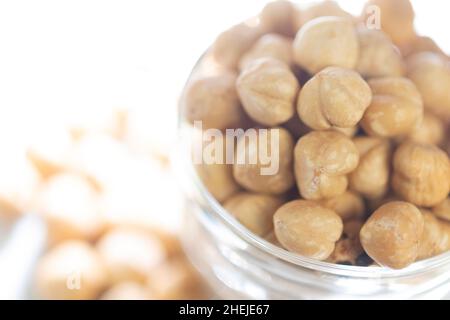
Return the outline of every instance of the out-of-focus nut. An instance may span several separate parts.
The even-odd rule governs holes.
[[[347,174],[351,172],[357,167],[359,160],[359,156],[358,151],[352,141],[342,133],[333,131],[314,131],[302,137],[298,142],[294,152],[295,162],[294,169],[298,188],[303,198],[313,200],[317,200],[342,195],[346,190],[348,185]]]
[[[355,18],[339,6],[335,1],[327,0],[323,1],[316,2],[301,11],[300,16],[300,22],[305,23],[316,18],[326,16],[342,17],[351,20]]]
[[[450,221],[450,196],[443,201],[432,208],[432,213],[437,217],[444,220],[449,221]]]
[[[154,298],[167,300],[204,299],[208,297],[209,291],[207,287],[195,269],[190,264],[186,258],[182,257],[175,260],[168,261],[153,271],[149,276],[147,280],[147,284],[151,290]]]
[[[28,213],[34,211],[34,197],[41,181],[41,177],[35,168],[23,154],[17,155],[6,151],[2,156],[2,164],[0,168],[0,219],[13,220],[20,217],[24,213]]]
[[[341,239],[336,242],[335,248],[333,252],[327,260],[328,262],[340,264],[351,265],[357,265],[358,258],[364,253],[363,249],[360,242],[359,237],[360,230],[363,224],[362,220],[355,219],[344,222],[344,226],[343,233]]]
[[[445,138],[445,127],[443,121],[437,116],[430,112],[425,112],[421,124],[405,137],[401,137],[401,140],[406,139],[419,143],[425,143],[437,145],[441,145]]]
[[[48,236],[50,245],[71,239],[77,239],[91,241],[96,240],[105,227],[99,208],[98,195],[96,191],[88,181],[80,176],[68,173],[64,173],[53,176],[42,186],[37,195],[37,210],[43,217],[47,224]]]
[[[296,30],[295,21],[296,9],[290,1],[279,0],[277,1],[273,1],[267,4],[262,10],[259,16],[261,22],[261,26],[264,30],[281,34],[287,36],[291,36],[295,35]]]
[[[112,283],[118,283],[126,281],[131,281],[144,283],[149,273],[160,265],[166,257],[166,253],[161,242],[152,234],[136,228],[121,227],[111,230],[100,239],[96,246],[100,256],[104,262]]]
[[[393,173],[392,184],[393,190],[399,195],[408,201],[419,206],[429,207],[437,205],[446,198],[450,190],[450,163],[448,157],[445,152],[433,145],[427,144],[421,144],[410,142],[405,142],[399,146],[394,155],[393,165],[394,175]]]
[[[233,166],[233,174],[235,179],[241,186],[250,191],[254,192],[270,194],[281,194],[287,191],[294,185],[293,164],[293,154],[294,142],[291,136],[287,130],[282,128],[273,128],[266,131],[251,129],[247,130],[245,134],[239,138],[237,146],[235,162]]]
[[[34,277],[34,287],[37,298],[42,299],[73,300],[77,299],[88,300],[97,298],[100,293],[105,287],[107,283],[106,272],[101,260],[95,250],[83,241],[70,241],[59,245],[44,255],[39,262]]]
[[[442,234],[441,227],[439,222],[430,211],[421,209],[424,221],[424,227],[422,237],[420,241],[419,252],[417,260],[422,260],[436,255],[442,252],[439,247],[442,240]]]
[[[288,66],[292,64],[292,40],[286,37],[280,35],[274,34],[266,34],[259,39],[252,47],[247,53],[245,53],[240,61],[240,70],[244,69],[249,63],[255,60],[262,58],[273,58],[279,60],[283,62]]]
[[[423,98],[425,108],[430,111],[441,117],[446,121],[450,120],[450,90],[448,89],[450,86],[450,64],[447,58],[445,58],[438,54],[429,52],[423,52],[410,56],[407,61],[408,77],[414,82]]]
[[[218,63],[228,68],[237,68],[239,61],[244,53],[247,51],[262,34],[264,30],[260,25],[253,26],[247,23],[240,23],[221,33],[215,41],[212,47],[212,55]]]
[[[424,225],[424,220],[421,212],[412,204],[405,202],[391,202],[382,206],[373,213],[361,229],[360,236],[361,243],[367,254],[380,265],[396,269],[404,268],[415,261],[418,256]]]
[[[113,286],[101,295],[100,299],[103,300],[148,300],[152,298],[151,290],[141,284],[133,282],[123,282]]]
[[[259,236],[264,236],[273,230],[273,216],[275,212],[284,202],[283,198],[269,195],[242,192],[228,199],[224,204],[224,208],[228,210],[239,222],[252,232]]]
[[[303,25],[297,34],[293,43],[294,55],[294,61],[301,67],[306,70],[311,74],[315,74],[326,67],[333,66],[352,69],[356,66],[358,58],[359,46],[357,37],[352,20],[339,17],[321,17],[309,21]]]
[[[349,176],[350,188],[367,198],[371,199],[375,199],[383,197],[389,189],[390,163],[391,159],[391,151],[389,142],[380,138],[370,137],[356,137],[353,141],[359,152],[360,158],[359,165]]]
[[[300,88],[297,80],[295,76],[284,62],[271,58],[263,58],[252,61],[244,68],[238,78],[236,84],[237,90],[244,109],[251,118],[259,123],[269,126],[274,126],[288,121],[294,115],[294,103]]]
[[[328,67],[318,73],[306,83],[300,93],[297,105],[297,111],[302,121],[311,128],[317,130],[324,130],[332,127],[349,128],[356,126],[363,116],[371,101],[372,95],[370,88],[357,72],[347,69],[335,67]]]
[[[365,205],[363,200],[361,196],[354,192],[350,191],[346,191],[344,194],[330,198],[325,199],[320,201],[321,205],[332,210],[338,214],[344,221],[357,218],[361,218],[365,213]]]
[[[398,76],[402,76],[406,70],[400,53],[387,36],[382,32],[378,30],[368,29],[362,26],[357,28],[357,33],[360,46],[359,58],[356,69],[362,76],[371,78],[375,77]]]
[[[240,125],[242,117],[242,108],[235,88],[236,78],[236,74],[229,72],[218,75],[196,79],[186,88],[184,100],[184,113],[189,122],[202,121],[203,128],[212,128],[221,129],[234,128]]]
[[[373,93],[372,101],[361,122],[362,127],[369,135],[383,137],[392,137],[407,134],[419,125],[422,120],[423,114],[423,103],[419,92],[413,82],[408,79],[399,77],[374,78],[368,81]]]
[[[71,147],[73,146],[73,141],[68,130],[62,127],[52,127],[48,128],[44,128],[39,134],[35,135],[27,150],[27,157],[40,173],[42,177],[46,178],[54,174],[59,173],[66,169],[68,164],[68,158],[70,154]]]
[[[365,6],[362,15],[365,22],[368,17],[377,14],[379,9],[381,26],[382,30],[398,45],[402,45],[411,41],[415,38],[416,34],[414,28],[414,18],[415,16],[413,8],[409,0],[369,0]],[[374,7],[378,9],[377,11],[372,10]]]
[[[443,56],[447,56],[445,52],[443,52],[441,48],[437,45],[435,41],[429,37],[425,36],[416,36],[411,42],[401,46],[400,49],[403,55],[403,56],[407,57],[413,54],[424,52],[433,52],[439,54]]]
[[[343,224],[341,218],[333,211],[317,204],[316,202],[304,200],[296,200],[285,204],[277,210],[274,216],[274,228],[276,236],[279,242],[287,249],[313,259],[323,260],[327,259],[334,250],[336,241],[340,238],[343,230]]]

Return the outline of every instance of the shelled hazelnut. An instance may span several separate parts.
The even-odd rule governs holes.
[[[321,206],[313,201],[301,200],[297,200],[285,204],[277,210],[274,216],[274,224],[275,234],[279,242],[286,248],[291,251],[304,255],[304,256],[320,260],[324,260],[328,258],[334,250],[336,241],[338,241],[342,233],[343,225],[341,218],[333,211]]]
[[[365,251],[376,262],[381,265],[396,269],[404,268],[415,261],[419,255],[420,241],[421,240],[424,226],[424,220],[421,212],[412,204],[405,202],[389,202],[378,209],[371,215],[362,228],[360,234],[361,243]]]
[[[242,108],[239,101],[235,87],[236,75],[230,71],[219,75],[201,78],[193,82],[186,91],[185,104],[184,110],[186,118],[192,122],[197,121],[202,121],[202,125],[206,128],[215,128],[222,129],[239,126],[242,118]]]
[[[359,58],[355,69],[364,77],[372,78],[376,77],[401,76],[405,73],[405,67],[401,55],[398,49],[394,46],[389,37],[379,30],[374,30],[361,26],[357,28],[357,34],[360,46]]]
[[[405,142],[399,146],[394,155],[392,185],[394,191],[400,196],[414,204],[420,206],[429,207],[437,205],[446,198],[450,190],[450,162],[448,157],[444,151],[433,145],[427,144],[421,144],[410,142]]]
[[[345,128],[351,128],[357,125],[362,118],[371,101],[372,95],[371,91],[368,85],[357,72],[348,69],[333,67],[328,67],[319,72],[306,83],[302,89],[298,99],[297,110],[302,121],[311,128],[315,130],[324,130],[332,127]]]
[[[241,70],[245,69],[246,66],[253,61],[262,58],[273,58],[283,62],[288,66],[292,65],[292,39],[276,34],[266,34],[261,37],[242,57],[239,64]]]
[[[301,196],[306,199],[313,200],[317,200],[341,195],[346,191],[348,184],[347,174],[351,172],[357,167],[359,160],[359,155],[355,145],[348,137],[341,133],[333,131],[313,131],[300,138],[294,150],[295,164],[295,174],[297,183]]]
[[[420,93],[423,99],[425,109],[434,113],[446,121],[450,121],[450,92],[448,89],[450,86],[450,64],[447,58],[435,53],[429,52],[420,52],[409,57],[407,61],[407,76],[414,82]]]
[[[382,78],[375,78],[368,81],[373,93],[372,101],[365,114],[361,122],[362,127],[368,135],[382,137],[392,137],[407,134],[416,128],[422,120],[423,114],[423,102],[420,94],[413,82],[406,78],[398,77],[386,77]]]
[[[344,194],[330,198],[325,199],[320,201],[321,205],[334,211],[340,216],[342,220],[347,221],[349,220],[362,218],[365,214],[365,204],[363,198],[358,194],[354,192],[350,191],[346,191]]]
[[[414,39],[416,35],[414,25],[415,14],[412,6],[409,0],[369,0],[363,10],[362,16],[365,21],[367,15],[373,13],[372,7],[375,6],[379,8],[381,24],[382,29],[398,46],[409,42]]]
[[[235,180],[245,189],[249,191],[270,194],[281,194],[287,191],[294,185],[293,164],[293,154],[294,142],[288,131],[282,128],[271,128],[265,136],[259,131],[256,132],[256,139],[247,139],[245,134],[238,140],[235,163],[233,165],[233,175]],[[265,146],[265,150],[269,159],[268,163],[263,163],[262,158],[258,156],[254,164],[245,161],[245,155],[253,155],[260,154],[261,148]],[[276,172],[265,174],[262,170],[267,169],[271,172],[270,168],[277,162],[279,168]],[[274,149],[272,150],[271,139],[275,140]]]
[[[269,126],[276,126],[289,120],[294,115],[294,103],[300,88],[296,77],[285,63],[272,58],[262,58],[250,62],[241,72],[236,82],[236,88],[245,111],[253,120],[261,124]]]
[[[356,32],[352,20],[339,17],[320,17],[309,21],[303,25],[298,32],[293,43],[294,53],[294,61],[311,74],[314,74],[326,67],[333,66],[352,69],[356,66],[358,60],[359,50],[359,46]]]
[[[223,206],[242,224],[255,234],[259,236],[264,236],[273,230],[273,216],[276,210],[283,204],[284,200],[283,198],[269,195],[242,192],[233,196],[226,201]]]
[[[380,138],[370,137],[356,137],[353,141],[359,153],[360,157],[359,165],[349,176],[350,189],[351,189],[361,194],[368,199],[374,199],[382,197],[387,193],[389,187],[391,152],[389,141]]]

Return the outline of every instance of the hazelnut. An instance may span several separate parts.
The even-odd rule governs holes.
[[[360,241],[367,254],[380,265],[396,269],[404,268],[415,261],[419,254],[420,242],[422,236],[424,225],[424,220],[421,212],[413,205],[408,202],[390,202],[382,206],[371,215],[362,228],[360,234]]]
[[[391,155],[391,150],[389,142],[380,138],[370,137],[356,137],[353,141],[359,153],[360,157],[359,165],[349,176],[350,188],[369,199],[375,199],[383,197],[387,192],[389,188],[390,167]]]
[[[406,57],[410,56],[410,55],[422,52],[432,52],[437,53],[443,56],[448,56],[442,50],[435,42],[434,40],[426,36],[416,36],[412,41],[400,47],[402,54]]]
[[[294,61],[301,67],[313,75],[326,67],[333,66],[352,69],[357,65],[359,46],[357,37],[352,20],[338,17],[321,17],[308,21],[298,32],[293,43],[294,55]]]
[[[103,300],[148,300],[152,298],[152,295],[150,290],[141,284],[133,282],[123,282],[113,286],[101,295],[100,299]]]
[[[371,78],[375,77],[402,76],[404,73],[405,69],[402,58],[398,50],[384,33],[378,30],[368,29],[364,27],[357,28],[357,33],[360,46],[359,57],[356,69],[362,76]]]
[[[273,228],[273,216],[275,212],[284,202],[282,198],[269,195],[242,192],[228,199],[224,204],[224,208],[228,210],[239,222],[256,235],[261,236],[267,235]]]
[[[205,299],[208,295],[208,288],[202,280],[197,272],[185,257],[181,257],[167,261],[159,266],[149,274],[147,281],[147,285],[150,289],[154,299],[173,300],[182,300]]]
[[[274,228],[277,239],[286,249],[313,259],[324,260],[328,258],[334,250],[336,241],[340,239],[343,229],[343,224],[341,218],[333,211],[321,206],[315,202],[304,200],[296,200],[287,203],[278,209],[274,216]]]
[[[450,86],[450,65],[447,58],[445,58],[438,54],[429,52],[423,52],[410,56],[407,61],[407,76],[414,82],[423,98],[425,108],[430,111],[441,117],[446,121],[450,120],[450,90],[448,89]]]
[[[401,144],[395,152],[393,162],[393,168],[394,172],[392,182],[393,190],[399,195],[408,201],[419,206],[430,207],[438,204],[446,198],[450,190],[450,163],[447,155],[441,150],[434,145],[406,142]]]
[[[254,43],[262,34],[264,30],[260,25],[253,26],[249,23],[240,23],[221,33],[215,41],[212,47],[212,55],[218,63],[228,68],[236,69],[242,56]]]
[[[334,211],[345,221],[352,219],[359,218],[363,217],[365,213],[365,205],[363,200],[361,196],[354,192],[350,191],[346,191],[344,194],[330,198],[324,199],[320,201],[321,205]]]
[[[370,88],[357,72],[343,68],[333,67],[328,67],[318,73],[306,83],[300,93],[297,105],[297,111],[302,121],[311,128],[317,130],[325,130],[331,127],[350,128],[356,126],[363,116],[365,111],[370,104],[372,95]]]
[[[243,55],[241,59],[239,64],[241,70],[245,68],[249,63],[255,60],[262,58],[273,58],[279,60],[283,62],[289,66],[292,64],[292,40],[286,37],[276,34],[266,34],[259,39],[252,47],[249,51]]]
[[[316,18],[326,16],[330,16],[346,18],[350,20],[354,19],[352,15],[342,9],[336,1],[327,0],[325,1],[316,2],[301,11],[300,16],[301,23],[305,23]]]
[[[238,127],[241,122],[242,114],[242,110],[236,90],[235,86],[236,78],[236,74],[229,72],[218,75],[201,78],[194,80],[186,89],[184,101],[184,112],[186,117],[190,122],[201,121],[204,128],[211,128],[224,129]]]
[[[267,129],[267,134],[263,134],[260,130],[257,130],[255,138],[251,139],[247,139],[249,131],[238,139],[236,158],[233,167],[233,175],[236,181],[243,187],[249,191],[268,194],[281,194],[287,191],[294,185],[293,164],[293,154],[294,142],[291,136],[287,130],[282,128]],[[246,156],[252,157],[256,155],[256,163],[251,163],[248,159],[238,158]],[[272,143],[276,150],[272,150]],[[263,172],[266,168],[269,172]],[[271,169],[279,169],[274,172]]]
[[[166,253],[161,242],[152,234],[136,228],[126,227],[120,227],[110,231],[101,238],[96,246],[100,256],[104,262],[112,282],[117,283],[129,281],[144,283],[149,273],[165,260]]]
[[[444,220],[449,221],[450,221],[450,199],[448,196],[447,198],[432,208],[432,213],[437,217]]]
[[[295,163],[294,168],[297,183],[301,196],[306,199],[317,200],[341,195],[346,191],[348,183],[347,174],[351,172],[357,167],[359,159],[358,152],[353,142],[343,134],[335,131],[313,131],[299,139],[295,148],[294,153]]]
[[[275,126],[289,120],[294,115],[294,103],[300,88],[297,79],[286,64],[278,60],[271,58],[262,58],[251,62],[243,69],[236,82],[236,87],[244,109],[249,116],[258,123],[269,126]]]
[[[271,32],[275,32],[287,36],[293,36],[297,30],[295,25],[296,13],[296,9],[292,3],[288,1],[279,0],[270,2],[263,8],[259,16],[261,23],[262,28]]]
[[[404,138],[414,142],[421,143],[427,143],[437,145],[441,145],[445,138],[445,127],[443,122],[440,118],[429,112],[425,112],[423,119],[419,126],[416,128],[405,137]]]
[[[68,241],[52,249],[44,255],[38,263],[35,274],[35,280],[34,288],[38,299],[65,300],[83,300],[96,299],[107,284],[106,272],[103,264],[100,258],[94,249],[86,243],[81,241]]]
[[[335,248],[333,252],[327,260],[327,261],[332,263],[352,265],[357,265],[358,258],[365,253],[363,249],[360,242],[359,237],[360,230],[363,224],[362,220],[355,219],[344,222],[344,225],[342,237],[336,243]]]
[[[222,203],[232,195],[236,193],[240,188],[239,186],[233,177],[233,168],[232,164],[227,164],[225,160],[221,163],[208,163],[203,161],[200,163],[195,165],[196,172],[206,188],[216,200]],[[222,135],[215,138],[223,140],[219,143],[224,147],[224,151],[223,155],[227,155],[226,142]],[[193,140],[198,142],[198,135]],[[201,133],[195,131],[195,135]]]
[[[421,210],[423,215],[424,227],[421,240],[420,241],[419,252],[417,260],[421,260],[432,257],[440,253],[441,249],[439,247],[442,240],[442,234],[441,227],[439,222],[430,211],[426,210]]]
[[[414,16],[415,16],[413,8],[409,0],[371,0],[364,6],[363,15],[364,21],[368,14],[372,14],[374,13],[370,10],[371,6],[376,6],[380,9],[381,27],[382,29],[398,46],[410,42],[416,35],[414,28]]]
[[[397,77],[386,77],[368,80],[373,94],[372,101],[365,114],[361,122],[362,127],[369,135],[383,137],[392,137],[407,134],[419,125],[422,120],[423,114],[423,103],[419,92],[412,81],[405,78]]]
[[[51,245],[71,239],[77,239],[91,241],[96,240],[105,227],[100,211],[97,192],[87,180],[80,176],[67,173],[57,175],[53,176],[43,184],[37,198],[37,209],[44,219],[47,225],[48,235],[48,240]]]
[[[438,254],[446,252],[450,250],[450,223],[449,223],[445,221],[439,220],[439,222],[441,229],[441,238],[438,247],[437,252],[438,250]]]

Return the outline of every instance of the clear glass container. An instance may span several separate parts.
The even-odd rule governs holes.
[[[181,236],[184,247],[190,259],[210,284],[217,298],[232,299],[441,299],[450,298],[450,252],[425,260],[416,262],[404,269],[397,270],[376,266],[365,267],[341,265],[314,260],[287,251],[253,234],[244,227],[217,202],[207,190],[198,177],[191,159],[193,127],[185,121],[179,111],[178,145],[173,156],[173,163],[184,194],[185,206]],[[205,71],[204,58],[201,66],[195,67],[190,79]],[[178,107],[182,108],[183,96]]]
[[[233,299],[443,299],[450,291],[450,252],[422,261],[417,262],[402,270],[395,270],[379,267],[359,267],[333,264],[314,260],[289,252],[253,234],[234,219],[208,192],[198,177],[190,160],[190,126],[180,121],[180,144],[174,157],[175,166],[185,197],[185,208],[183,218],[182,241],[189,257],[214,290],[218,298]]]

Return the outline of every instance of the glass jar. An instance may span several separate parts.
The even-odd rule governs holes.
[[[332,264],[303,257],[280,248],[253,234],[234,219],[208,192],[198,177],[190,160],[190,126],[181,122],[179,130],[180,144],[174,157],[174,162],[181,185],[185,195],[185,208],[183,216],[182,241],[189,257],[209,283],[219,298],[232,299],[443,299],[450,291],[450,252],[422,261],[417,262],[402,270],[394,270],[377,266],[369,267],[362,267]]]
[[[185,197],[184,219],[181,234],[183,245],[190,259],[208,281],[218,298],[231,299],[444,299],[450,292],[450,252],[425,260],[416,262],[404,269],[397,270],[376,266],[365,267],[341,265],[314,260],[287,251],[253,234],[244,227],[215,200],[203,185],[194,168],[191,157],[193,130],[192,126],[184,121],[179,111],[178,145],[173,156],[173,163]],[[200,66],[195,67],[190,79],[204,72],[205,63]]]

